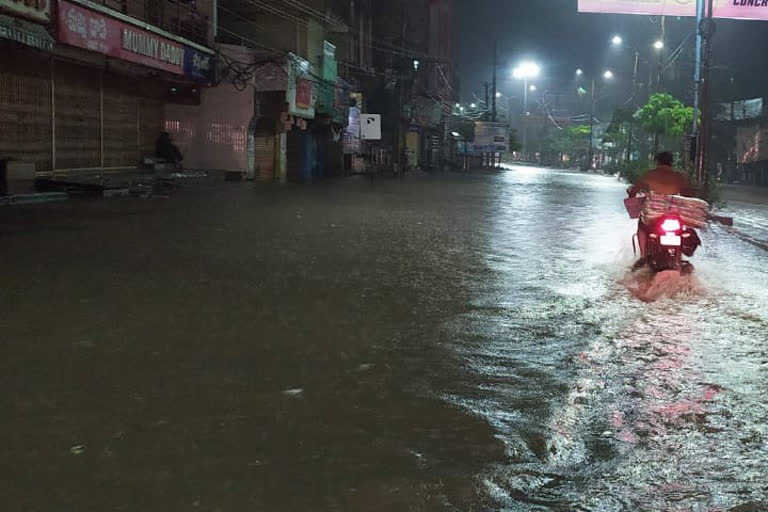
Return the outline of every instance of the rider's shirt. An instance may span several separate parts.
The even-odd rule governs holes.
[[[641,190],[647,190],[657,193],[671,195],[686,195],[690,187],[687,176],[676,171],[672,166],[660,165],[655,169],[651,170],[642,177],[634,187]]]

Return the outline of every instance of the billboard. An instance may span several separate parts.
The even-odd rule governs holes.
[[[697,0],[579,0],[578,6],[579,12],[590,13],[605,13],[695,17]],[[714,17],[721,18],[741,19],[750,20],[768,20],[768,1],[758,0],[714,0]]]
[[[180,44],[122,21],[68,2],[64,0],[59,1],[59,23],[58,32],[60,41],[70,45],[177,74],[184,74],[184,47]]]
[[[474,146],[476,152],[507,152],[509,145],[509,130],[506,124],[502,123],[480,122],[475,122],[475,129]]]
[[[696,16],[696,0],[583,0],[579,0],[579,12],[602,13],[633,14],[674,16]]]

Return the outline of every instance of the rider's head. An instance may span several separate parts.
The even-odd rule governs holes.
[[[656,162],[660,165],[673,166],[674,162],[674,155],[670,152],[661,152],[656,155]]]

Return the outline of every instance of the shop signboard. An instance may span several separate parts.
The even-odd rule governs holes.
[[[184,46],[184,57],[183,70],[186,77],[199,82],[215,82],[215,56],[210,54],[189,46]]]
[[[697,0],[579,0],[579,12],[628,14],[695,17]],[[768,20],[768,0],[714,0],[713,15],[717,18],[726,18],[752,20]]]
[[[335,46],[328,41],[324,41],[323,54],[320,63],[322,80],[319,89],[319,95],[316,107],[318,111],[335,117],[335,100],[338,75],[338,66],[335,58],[336,50]]]
[[[35,23],[26,21],[22,19],[0,14],[0,39],[4,39],[14,41],[21,44],[42,50],[51,51],[54,45],[54,40],[42,25]]]
[[[509,146],[508,139],[509,133],[507,125],[503,123],[477,122],[475,125],[475,137],[474,144],[476,152],[506,152]]]
[[[296,107],[300,109],[310,109],[312,102],[312,83],[310,80],[303,78],[298,78],[296,81],[296,92],[295,97]]]
[[[314,119],[315,115],[315,107],[316,97],[314,81],[312,78],[311,68],[311,64],[307,61],[293,54],[289,54],[287,63],[288,71],[288,80],[286,94],[286,98],[289,109],[289,114],[303,118]]]
[[[2,13],[25,18],[42,23],[46,23],[50,22],[51,16],[51,0],[0,0],[0,13]]]
[[[184,74],[184,63],[185,49],[183,45],[110,16],[84,8],[64,0],[59,0],[59,40],[63,43],[104,54],[113,57],[181,75]]]
[[[382,119],[380,114],[361,114],[360,129],[361,127],[361,140],[382,140]]]

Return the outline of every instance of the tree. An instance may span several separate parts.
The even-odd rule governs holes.
[[[566,156],[570,159],[577,159],[587,151],[590,134],[590,125],[578,125],[559,130],[555,135],[548,138],[545,143],[546,150],[561,156]]]
[[[612,155],[615,160],[623,159],[622,156],[625,152],[627,160],[631,158],[630,152],[638,131],[637,122],[634,117],[636,112],[631,108],[623,108],[619,107],[614,111],[610,125],[609,125],[603,138],[603,144],[611,143],[613,147]]]
[[[645,131],[654,136],[654,152],[658,152],[660,139],[664,137],[670,139],[675,139],[682,147],[683,137],[693,120],[693,109],[684,105],[671,95],[664,93],[656,93],[651,96],[648,103],[637,112],[634,117]]]
[[[522,151],[522,147],[518,140],[517,135],[517,130],[510,128],[509,131],[509,144],[508,151],[511,153]]]

